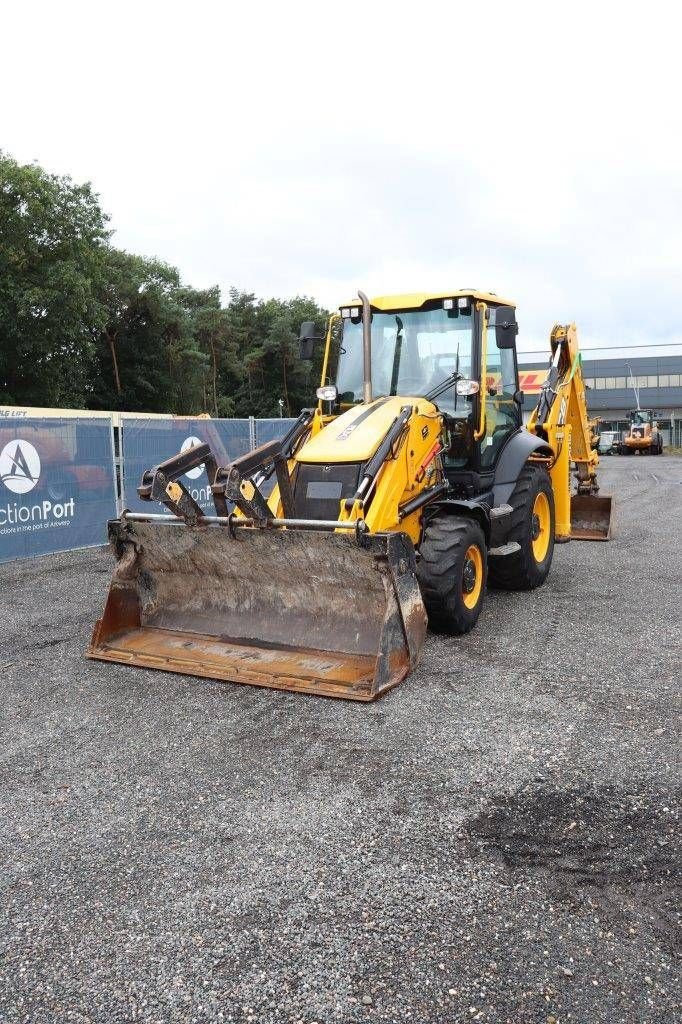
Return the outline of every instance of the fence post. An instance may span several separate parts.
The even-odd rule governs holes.
[[[111,447],[115,501],[117,518],[121,516],[123,505],[122,469],[121,448],[121,438],[120,427],[115,427],[113,416],[110,421]],[[118,436],[119,454],[118,463],[117,465],[116,446],[116,436]],[[119,469],[122,475],[119,478]]]
[[[257,447],[256,434],[256,427],[255,420],[254,416],[249,416],[249,441],[251,450],[253,450]]]

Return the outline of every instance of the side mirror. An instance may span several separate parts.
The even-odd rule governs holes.
[[[518,325],[516,321],[516,313],[514,307],[508,306],[501,306],[496,309],[495,328],[496,345],[498,349],[513,349],[515,346],[516,336],[518,332]]]
[[[460,378],[456,383],[455,388],[458,396],[469,397],[479,393],[480,389],[480,385],[478,381],[471,379]]]
[[[314,349],[315,343],[323,340],[324,336],[317,333],[316,326],[314,321],[306,321],[301,324],[299,336],[299,346],[300,344],[299,355],[301,360],[312,360],[314,356]]]

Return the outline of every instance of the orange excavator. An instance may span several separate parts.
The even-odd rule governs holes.
[[[628,364],[632,386],[636,400],[637,408],[629,413],[630,425],[622,441],[621,450],[622,455],[633,455],[637,453],[641,455],[660,455],[663,451],[663,438],[653,410],[641,409],[639,397],[639,389],[635,386],[631,368]]]

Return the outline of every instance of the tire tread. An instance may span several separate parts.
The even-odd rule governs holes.
[[[537,493],[538,479],[546,480],[551,494],[551,484],[545,468],[525,464],[521,471],[509,502],[513,509],[506,541],[517,541],[520,545],[520,550],[514,554],[491,559],[489,567],[489,579],[492,585],[499,589],[512,590],[526,590],[533,589],[543,583],[547,573],[538,578],[537,565],[533,558],[531,549],[526,537],[526,530],[529,520],[531,494]],[[554,548],[550,543],[550,555]]]

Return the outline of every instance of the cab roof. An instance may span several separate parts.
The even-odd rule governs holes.
[[[388,311],[397,310],[418,309],[423,307],[427,302],[449,298],[469,297],[477,301],[483,301],[490,304],[516,306],[515,302],[489,292],[478,291],[469,289],[463,289],[429,293],[411,293],[395,295],[379,296],[370,298],[370,304],[374,309]],[[339,308],[360,306],[360,301],[357,297],[352,300],[342,304]]]

